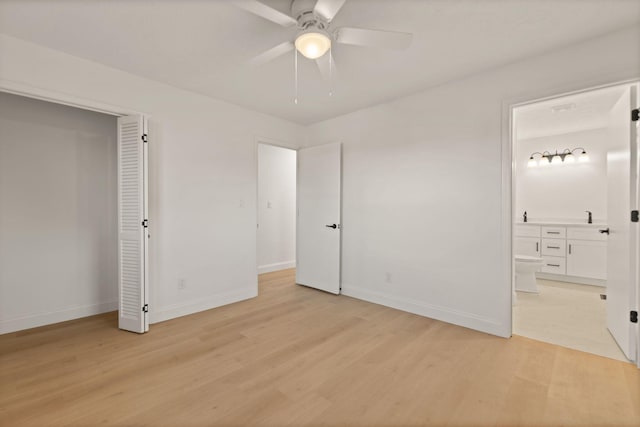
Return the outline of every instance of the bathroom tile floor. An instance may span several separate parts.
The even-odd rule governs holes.
[[[605,293],[605,288],[601,287],[537,279],[539,294],[517,292],[517,301],[513,308],[513,333],[522,336],[623,361],[628,361],[606,328],[606,301],[600,298],[600,294]]]

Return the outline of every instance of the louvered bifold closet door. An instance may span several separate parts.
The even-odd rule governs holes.
[[[147,301],[147,240],[146,236],[147,214],[147,192],[146,141],[145,119],[141,116],[127,116],[118,118],[118,220],[119,242],[118,246],[119,272],[119,329],[142,333],[148,330]]]

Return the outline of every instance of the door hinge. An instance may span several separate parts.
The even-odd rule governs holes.
[[[634,121],[638,121],[640,116],[640,109],[633,109],[631,113],[631,120]]]
[[[148,304],[144,304],[144,306],[142,308],[142,312],[147,313],[148,313]]]
[[[639,211],[637,210],[632,210],[631,213],[631,222],[639,222]]]
[[[143,143],[147,143],[148,142],[148,138],[147,134],[143,134],[141,137],[141,138],[143,142]]]
[[[630,312],[630,319],[631,323],[638,323],[638,311],[633,310],[631,311]]]
[[[141,224],[144,228],[148,228],[148,219],[144,219]]]

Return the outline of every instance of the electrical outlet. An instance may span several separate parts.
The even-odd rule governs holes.
[[[186,288],[186,280],[184,279],[179,279],[178,284],[178,289],[183,290]]]

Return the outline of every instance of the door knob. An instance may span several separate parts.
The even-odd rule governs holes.
[[[337,228],[337,224],[333,224],[329,225],[325,225],[326,227],[335,229]]]
[[[610,230],[608,229],[610,228],[605,228],[607,229],[600,229],[599,232],[605,234],[609,235]]]

